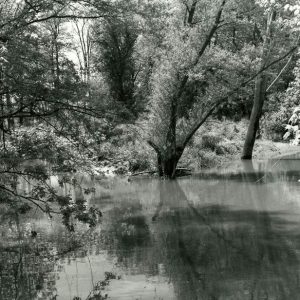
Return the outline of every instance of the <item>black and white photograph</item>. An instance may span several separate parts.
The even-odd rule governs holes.
[[[0,300],[300,300],[300,0],[0,0]]]

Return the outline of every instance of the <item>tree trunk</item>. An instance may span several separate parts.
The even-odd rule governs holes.
[[[174,148],[176,149],[170,149],[166,151],[163,155],[159,154],[157,154],[158,162],[158,166],[159,176],[171,179],[175,179],[176,175],[176,169],[179,161],[183,153],[183,149],[179,147]]]
[[[13,107],[10,94],[9,91],[7,91],[6,96],[6,103],[8,112],[11,114],[13,113]],[[14,128],[15,122],[14,124],[14,119],[12,116],[10,119],[9,117],[7,121],[8,129],[9,130],[13,130]]]
[[[161,163],[161,168],[163,172],[163,177],[170,178],[170,179],[174,179],[175,177],[176,168],[179,160],[180,159],[175,156],[171,156],[167,158],[162,160]]]
[[[60,72],[59,55],[59,49],[57,40],[55,40],[55,58],[56,72],[56,76],[55,83],[57,87],[59,86],[60,82]]]
[[[266,88],[266,80],[265,76],[262,75],[257,77],[255,84],[255,90],[253,107],[251,113],[250,120],[245,141],[243,150],[242,159],[252,159],[252,154],[258,128],[259,128],[259,123],[265,98]]]
[[[176,174],[175,175],[177,165],[183,153],[184,148],[182,147],[175,147],[174,149],[170,148],[163,151],[154,143],[152,141],[148,141],[148,144],[155,150],[157,157],[157,168],[159,176],[171,179],[174,179]]]
[[[259,123],[266,94],[266,85],[267,81],[266,76],[263,72],[256,77],[255,86],[254,97],[254,101],[251,113],[250,120],[245,141],[242,155],[241,159],[252,159],[252,154],[257,132],[259,127]],[[271,41],[273,36],[272,25],[276,17],[276,11],[272,9],[269,13],[268,17],[265,37],[262,49],[261,65],[259,66],[262,68],[267,64],[270,58]]]
[[[162,161],[162,157],[160,152],[158,152],[157,155],[157,167],[159,176],[162,177],[163,175],[163,168]]]
[[[24,100],[23,102],[23,96],[20,96],[18,103],[19,101],[19,108],[22,115],[23,110],[23,108],[22,110],[23,104]],[[21,125],[21,127],[24,123],[24,119],[21,115],[19,118],[19,125]]]

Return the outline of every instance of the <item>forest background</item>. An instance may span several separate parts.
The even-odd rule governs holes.
[[[50,176],[57,173],[84,172],[98,175],[112,169],[117,175],[157,170],[160,177],[176,178],[178,168],[188,169],[194,172],[220,165],[237,158],[265,158],[264,154],[283,149],[272,142],[282,141],[286,125],[295,107],[300,106],[300,65],[299,54],[300,4],[295,0],[100,0],[2,0],[0,4],[0,146],[1,172],[0,185],[1,201],[26,212],[33,203],[48,213],[52,211],[51,205],[57,202],[68,224],[72,212],[80,219],[92,222],[93,210],[87,211],[83,203],[70,204],[70,198],[60,196],[46,183]],[[39,183],[27,195],[18,193],[18,179],[21,175]],[[66,175],[63,181],[67,182],[71,179]]]

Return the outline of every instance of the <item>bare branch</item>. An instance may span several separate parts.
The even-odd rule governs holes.
[[[293,58],[294,54],[294,52],[293,52],[286,64],[284,66],[273,81],[272,82],[266,90],[267,93],[278,80],[283,73],[287,68],[291,62]],[[300,36],[299,34],[297,40],[296,45],[298,45],[300,37]]]
[[[280,77],[284,72],[287,68],[292,60],[293,56],[292,54],[287,62],[278,74],[275,79],[274,79],[266,90],[266,92],[270,92],[269,91],[278,80]]]

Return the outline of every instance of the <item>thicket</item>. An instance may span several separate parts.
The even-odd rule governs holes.
[[[299,105],[299,6],[296,1],[231,0],[125,1],[63,1],[7,0],[0,3],[0,94],[1,192],[4,199],[12,199],[21,193],[24,201],[38,205],[47,212],[52,211],[54,202],[64,211],[67,219],[81,210],[87,212],[80,202],[75,208],[70,198],[50,198],[57,193],[47,188],[47,181],[52,174],[83,171],[98,174],[112,167],[118,175],[156,169],[160,176],[174,178],[177,166],[197,170],[219,164],[226,159],[247,152],[245,156],[251,157],[254,141],[257,136],[279,141],[284,133],[284,127],[294,107]],[[19,190],[18,176],[26,176],[39,182],[40,190],[24,191]],[[39,161],[36,167],[28,170],[23,166],[34,159]]]

